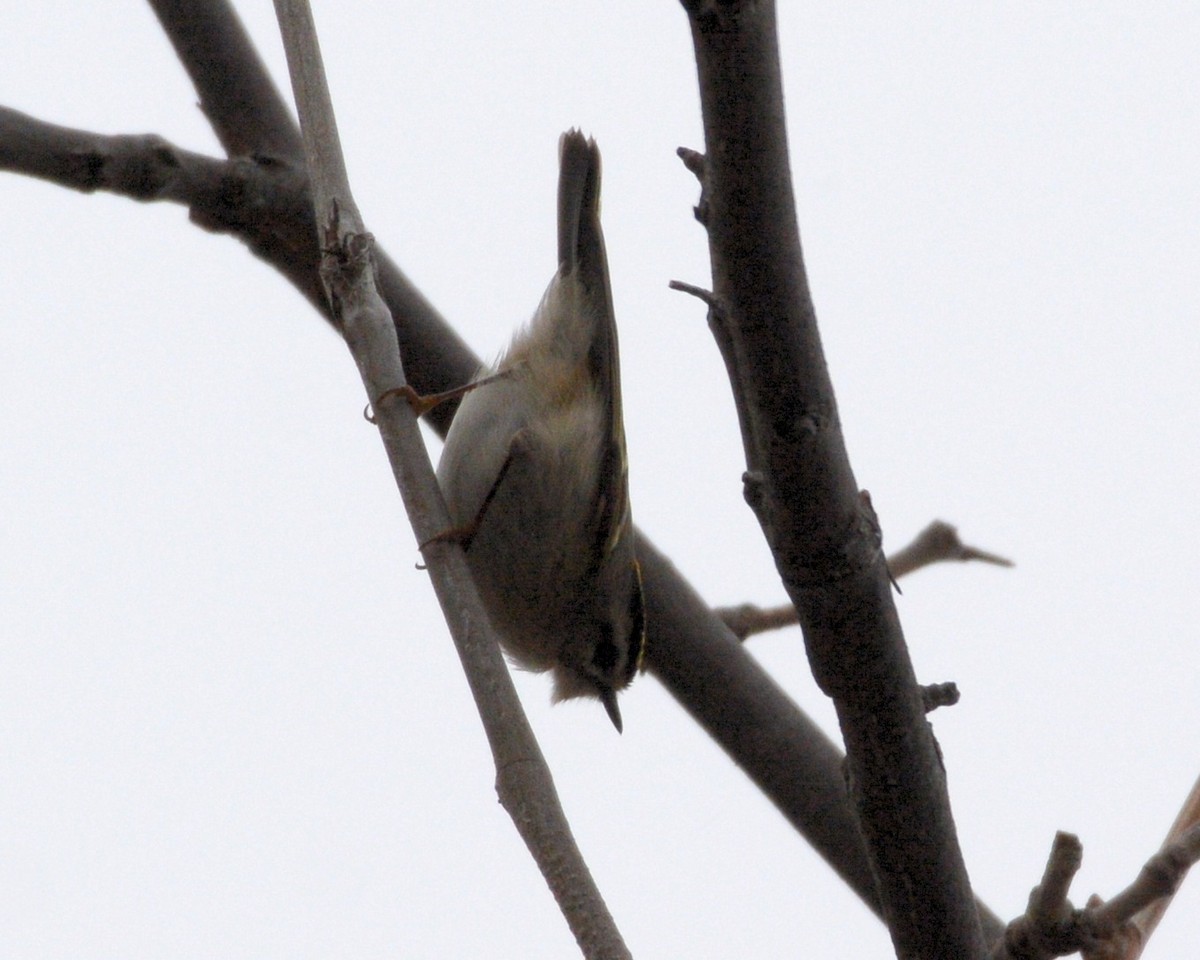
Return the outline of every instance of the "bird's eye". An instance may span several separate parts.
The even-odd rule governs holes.
[[[610,678],[619,660],[619,651],[612,638],[611,627],[606,623],[602,629],[602,634],[595,647],[592,658],[593,664],[601,676]]]

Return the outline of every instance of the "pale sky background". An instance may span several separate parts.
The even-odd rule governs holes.
[[[0,956],[27,958],[569,958],[575,944],[495,796],[487,748],[374,431],[362,421],[363,391],[347,351],[290,286],[231,239],[200,233],[179,207],[93,196],[1,175],[0,351]],[[1197,774],[1200,364],[1200,9],[1191,3],[783,4],[780,27],[792,156],[806,259],[856,477],[870,492],[893,550],[937,516],[958,525],[965,539],[1017,559],[1017,569],[939,566],[906,579],[898,605],[920,679],[959,683],[961,705],[934,715],[967,864],[978,894],[1006,919],[1022,909],[1057,828],[1079,833],[1086,856],[1072,896],[1116,893],[1156,848]],[[379,240],[481,355],[493,355],[534,308],[553,270],[557,136],[574,124],[595,135],[605,156],[604,215],[622,346],[635,518],[713,604],[783,596],[754,519],[741,500],[741,447],[723,370],[697,301],[666,289],[669,279],[708,284],[706,239],[690,213],[698,191],[673,150],[703,145],[687,19],[674,1],[398,4],[316,2],[316,12],[357,199]],[[890,957],[888,934],[651,677],[623,696],[624,737],[594,704],[549,707],[546,677],[516,678],[583,850],[636,957]],[[0,45],[0,102],[53,122],[108,132],[156,132],[190,149],[217,150],[193,92],[146,4],[45,2],[9,8]],[[751,650],[835,737],[833,711],[810,678],[798,631],[755,639]],[[1193,957],[1200,937],[1200,878],[1191,879],[1168,914],[1148,957]],[[286,77],[270,5],[257,0],[241,10],[279,80]]]

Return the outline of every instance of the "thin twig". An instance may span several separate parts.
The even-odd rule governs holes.
[[[894,576],[899,578],[931,564],[950,561],[966,562],[973,561],[1005,567],[1014,567],[1013,561],[999,555],[962,543],[955,527],[943,521],[935,520],[919,533],[910,544],[888,556],[888,564]]]
[[[1051,960],[1079,952],[1085,960],[1134,960],[1145,945],[1145,934],[1134,920],[1140,913],[1174,894],[1191,866],[1200,858],[1200,826],[1193,825],[1151,857],[1130,886],[1106,902],[1093,895],[1083,909],[1074,908],[1068,898],[1069,887],[1082,862],[1082,846],[1076,836],[1061,832],[1056,835],[1041,883],[1032,890],[1026,912],[1011,922],[992,953],[992,960]]]
[[[1179,842],[1189,835],[1193,835],[1200,822],[1200,777],[1193,785],[1164,841],[1164,848]],[[1124,960],[1136,960],[1165,913],[1173,898],[1173,894],[1158,899],[1136,914],[1131,921],[1140,934],[1137,952],[1131,954]]]
[[[893,576],[898,579],[934,563],[948,561],[975,561],[1006,567],[1015,566],[1011,561],[998,555],[964,544],[959,537],[956,528],[937,519],[924,528],[910,544],[887,557],[887,564]],[[733,606],[716,608],[715,612],[741,640],[766,631],[797,625],[798,617],[795,607],[790,604],[764,608],[750,603]]]

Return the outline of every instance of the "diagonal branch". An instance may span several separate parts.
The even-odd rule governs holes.
[[[569,829],[546,763],[522,709],[502,655],[468,571],[461,543],[430,542],[451,525],[413,410],[394,396],[405,383],[393,321],[377,289],[371,259],[372,238],[366,231],[351,194],[308,0],[275,0],[302,125],[305,151],[313,181],[318,221],[322,224],[322,276],[333,312],[340,321],[360,373],[418,541],[428,544],[428,568],[457,648],[493,752],[498,796],[534,857],[584,953],[588,958],[626,958],[630,956]]]
[[[296,162],[303,168],[304,152],[302,140],[291,111],[271,78],[232,6],[225,0],[150,0],[150,4],[199,95],[200,105],[227,155],[267,155]]]
[[[1200,839],[1200,778],[1193,785],[1164,841],[1160,856],[1167,851],[1196,850]],[[1175,890],[1171,888],[1165,895],[1154,899],[1129,919],[1133,943],[1120,960],[1137,960],[1172,901]],[[1188,869],[1200,856],[1193,856],[1180,871],[1175,885],[1180,884]],[[1166,853],[1167,864],[1179,864],[1178,853]]]
[[[291,162],[303,170],[300,131],[228,0],[148,0],[200,96],[201,105],[223,147],[230,156],[247,155]],[[420,394],[434,393],[469,382],[481,363],[432,305],[382,249],[375,248],[377,284],[393,316],[409,382]],[[316,233],[312,223],[276,222],[277,227],[306,229],[310,254],[297,261],[273,261],[306,296],[315,279],[317,259]],[[452,400],[432,410],[426,418],[443,436],[458,404]],[[321,310],[329,318],[322,301]]]
[[[713,303],[710,314],[735,393],[746,456],[745,494],[759,520],[791,600],[799,612],[810,664],[820,688],[833,699],[847,748],[847,772],[853,801],[898,957],[967,958],[984,956],[984,940],[952,819],[943,771],[896,613],[878,525],[869,497],[859,490],[847,456],[803,264],[787,151],[774,7],[768,0],[685,0],[696,54],[706,145],[702,167],[693,157],[689,167],[700,170],[703,210],[713,269]]]

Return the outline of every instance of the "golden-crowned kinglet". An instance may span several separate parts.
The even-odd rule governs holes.
[[[630,683],[641,662],[645,634],[641,577],[635,555],[628,491],[616,328],[599,212],[601,159],[595,143],[574,129],[561,137],[558,197],[558,268],[531,322],[519,331],[485,380],[464,397],[447,436],[437,473],[452,521],[463,542],[473,579],[506,651],[518,665],[534,671],[554,671],[554,702],[581,696],[599,697],[618,731],[623,727],[615,695]]]

